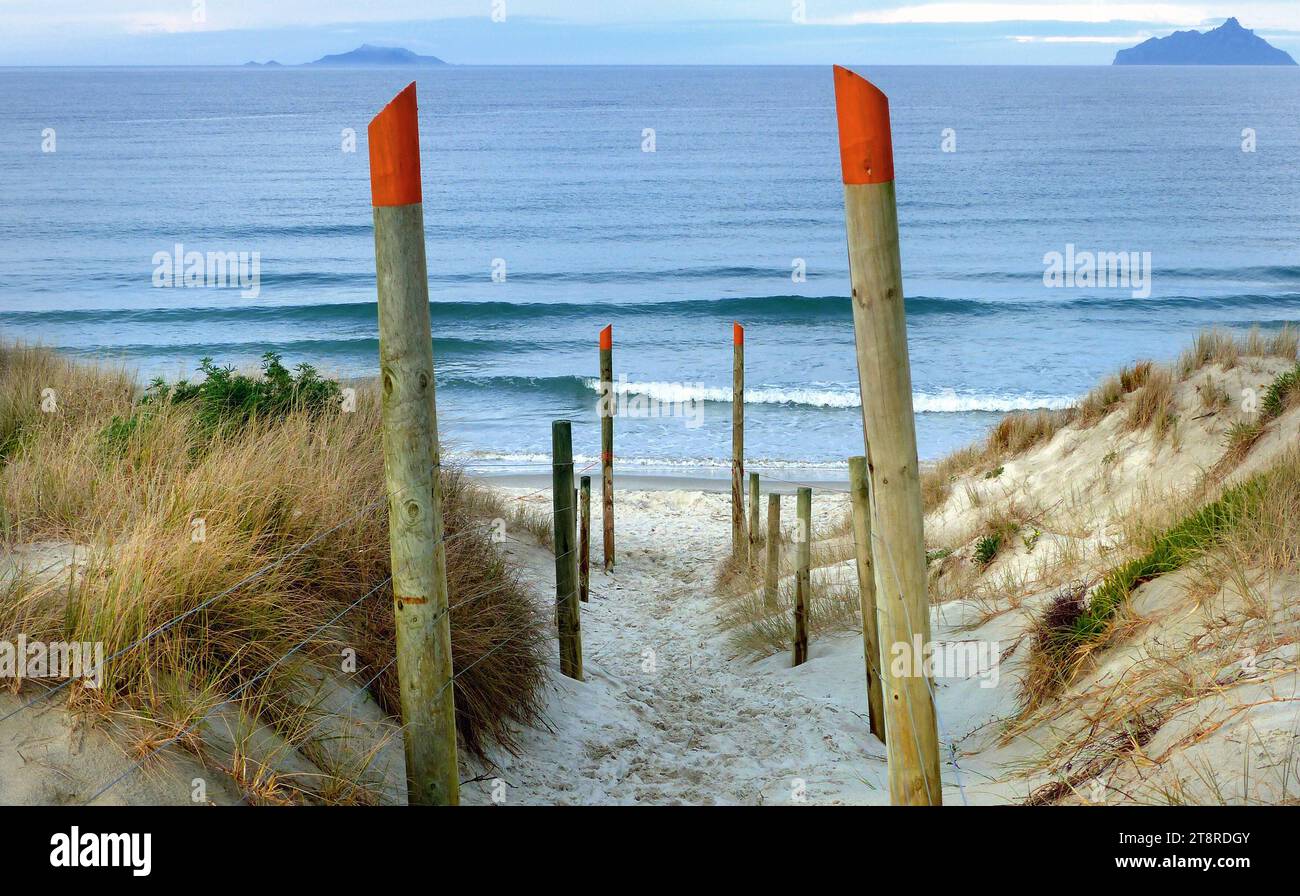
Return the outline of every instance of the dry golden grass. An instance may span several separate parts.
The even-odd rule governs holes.
[[[1177,370],[1182,379],[1186,379],[1204,367],[1215,363],[1225,370],[1234,368],[1243,357],[1275,357],[1293,361],[1297,360],[1297,349],[1300,344],[1300,330],[1288,325],[1268,334],[1256,326],[1244,335],[1238,335],[1224,329],[1216,328],[1203,331],[1197,336],[1192,346],[1181,355],[1177,364]]]
[[[984,455],[984,446],[977,444],[958,449],[946,456],[932,466],[921,471],[921,487],[923,506],[927,512],[940,506],[946,502],[952,490],[952,482],[965,472],[974,469],[982,462]]]
[[[1223,386],[1215,382],[1207,373],[1202,384],[1196,387],[1199,396],[1202,410],[1214,412],[1226,409],[1231,403],[1231,397]]]
[[[1238,569],[1253,568],[1275,573],[1300,571],[1300,509],[1300,452],[1292,450],[1268,474],[1269,486],[1265,497],[1251,514],[1245,516],[1226,534],[1216,554]]]
[[[1057,411],[1033,411],[1009,413],[991,431],[987,439],[955,451],[922,472],[922,500],[927,513],[943,505],[951,495],[954,482],[961,477],[997,470],[1002,463],[1050,440],[1063,426],[1091,427],[1125,404],[1129,404],[1124,426],[1131,431],[1153,430],[1161,439],[1176,432],[1174,408],[1174,370],[1184,379],[1212,363],[1231,368],[1243,357],[1296,359],[1300,331],[1288,325],[1268,334],[1256,327],[1242,336],[1216,329],[1202,332],[1173,368],[1141,360],[1102,381],[1073,407]],[[1220,390],[1202,394],[1203,405],[1219,407],[1226,403],[1226,394]]]
[[[1081,427],[1088,427],[1094,425],[1116,408],[1124,397],[1145,385],[1154,367],[1151,361],[1138,361],[1134,365],[1124,368],[1120,372],[1105,379],[1082,399],[1078,407],[1078,422]]]
[[[1138,389],[1129,403],[1124,422],[1125,428],[1130,431],[1153,431],[1158,438],[1162,438],[1172,430],[1176,423],[1174,385],[1172,372],[1163,366],[1150,370],[1143,385]]]
[[[921,484],[923,505],[926,512],[941,506],[951,494],[952,484],[959,477],[977,472],[993,474],[1004,461],[1022,454],[1037,445],[1045,443],[1074,419],[1074,410],[1069,409],[1056,411],[1042,410],[1017,412],[1006,415],[993,428],[983,442],[953,452],[929,468],[922,471]]]
[[[793,578],[785,578],[778,587],[778,608],[774,610],[767,606],[761,589],[735,597],[726,604],[721,619],[722,628],[728,632],[729,644],[741,654],[761,657],[792,650],[794,631],[793,609],[795,601],[795,584]],[[860,597],[855,573],[849,572],[830,581],[814,580],[809,605],[808,627],[810,640],[837,632],[861,631]]]
[[[393,656],[392,603],[387,587],[388,541],[377,396],[362,390],[354,413],[297,414],[211,435],[196,426],[191,407],[159,403],[136,409],[130,378],[31,348],[0,347],[0,431],[6,433],[7,461],[0,468],[0,502],[5,539],[12,544],[47,538],[77,545],[88,563],[71,581],[31,581],[0,594],[0,637],[102,642],[108,656],[173,620],[181,620],[108,664],[100,690],[74,689],[73,705],[103,715],[166,719],[169,726],[237,692],[272,725],[284,723],[288,696],[320,670],[341,677],[341,653],[354,650],[360,682],[385,666]],[[502,515],[501,505],[454,471],[443,473],[454,665],[466,673],[456,682],[457,722],[464,747],[479,753],[490,740],[512,748],[511,724],[536,721],[544,678],[544,621],[494,543],[483,514]],[[382,706],[396,713],[396,672],[390,668],[371,688]],[[139,421],[120,440],[105,437],[111,420],[139,412]],[[205,601],[301,548],[287,560],[198,611]],[[41,412],[40,395],[51,388],[59,398],[56,411]],[[300,642],[306,646],[289,661],[276,663]]]
[[[77,365],[50,350],[26,346],[0,346],[0,462],[19,449],[30,428],[38,424],[43,432],[72,433],[88,419],[97,419],[106,412],[120,412],[129,406],[137,389],[130,377],[124,370]],[[57,408],[55,412],[42,411],[43,406]]]
[[[714,591],[726,596],[738,596],[762,585],[766,568],[768,544],[765,530],[763,531],[752,557],[728,553],[719,563],[715,572]],[[825,528],[813,531],[810,549],[810,568],[814,570],[839,563],[854,557],[851,511],[847,511]],[[778,553],[778,576],[793,575],[797,561],[789,518],[774,548]]]
[[[791,647],[793,634],[794,576],[797,570],[796,544],[790,530],[784,530],[777,543],[763,542],[752,560],[727,555],[719,565],[714,590],[724,598],[720,616],[723,629],[729,630],[731,644],[742,653],[764,656]],[[851,512],[834,519],[825,529],[813,531],[810,552],[813,592],[809,608],[809,637],[861,629],[855,565],[832,569],[855,559]],[[778,599],[780,609],[774,611],[766,603],[763,591],[768,550],[777,551]]]

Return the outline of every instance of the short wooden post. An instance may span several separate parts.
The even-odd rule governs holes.
[[[395,97],[371,122],[368,129],[376,260],[382,401],[382,443],[389,517],[390,556],[395,613],[397,667],[409,804],[418,805],[456,805],[459,795],[453,676],[439,465],[433,361],[421,189],[416,92],[414,82]]]
[[[794,623],[793,665],[797,666],[806,662],[808,655],[808,635],[809,607],[811,599],[811,542],[812,538],[811,517],[812,489],[807,487],[800,487],[797,492],[797,563]]]
[[[577,563],[574,557],[579,546],[575,543],[576,519],[574,499],[571,421],[557,420],[552,425],[553,457],[553,535],[555,556],[556,616],[562,674],[578,680],[583,680],[580,609],[577,582]]]
[[[867,462],[864,456],[849,457],[849,475],[857,575],[859,588],[870,729],[881,741],[885,742],[885,728],[882,689],[879,671],[882,661],[879,645],[879,636],[875,594],[875,583],[872,554]]]
[[[590,505],[591,483],[590,476],[582,476],[580,490],[581,525],[580,531],[579,576],[579,585],[580,601],[589,602],[590,558]]]
[[[749,484],[748,505],[749,509],[748,532],[749,558],[751,564],[756,564],[758,559],[758,549],[760,542],[759,507],[760,477],[758,473],[750,472],[749,477]]]
[[[764,592],[765,607],[769,610],[776,610],[778,606],[778,576],[780,556],[780,495],[775,493],[769,493],[767,510],[766,561]]]
[[[747,556],[747,540],[744,505],[743,500],[744,478],[744,329],[738,322],[733,324],[733,369],[732,430],[733,442],[731,478],[732,482],[732,505],[733,555],[739,559]]]
[[[941,805],[942,797],[936,715],[921,657],[913,656],[906,675],[893,675],[891,668],[895,645],[914,653],[917,638],[925,648],[930,641],[923,521],[900,256],[891,132],[887,97],[867,81],[838,65],[834,71],[845,200],[855,337],[869,472],[873,529],[872,536],[881,654],[892,658],[882,666],[891,803]]]
[[[613,483],[614,435],[613,420],[616,398],[613,381],[612,358],[612,325],[607,325],[599,334],[599,363],[602,401],[601,430],[602,507],[603,513],[603,559],[605,572],[611,572],[615,564],[614,503]]]

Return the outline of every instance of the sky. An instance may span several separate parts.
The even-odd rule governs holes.
[[[251,60],[300,63],[366,43],[401,46],[457,64],[993,64],[1108,64],[1118,49],[1178,30],[1208,30],[1232,15],[1270,42],[1300,58],[1300,0],[1236,0],[1226,8],[1207,2],[1116,0],[633,0],[277,0],[0,0],[0,65],[235,65]]]

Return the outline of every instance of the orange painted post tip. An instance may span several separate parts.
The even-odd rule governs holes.
[[[599,338],[599,349],[606,350],[612,349],[612,325],[608,325],[600,331]]]
[[[422,202],[416,86],[413,81],[381,110],[368,125],[368,139],[373,206],[399,206]]]
[[[743,345],[744,341],[744,327],[737,322],[733,322],[733,343],[736,345]]]
[[[890,182],[895,178],[888,101],[886,95],[864,78],[840,66],[834,66],[834,78],[843,180],[844,184],[872,184]]]

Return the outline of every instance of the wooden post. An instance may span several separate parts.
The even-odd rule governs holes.
[[[371,122],[368,129],[376,260],[382,401],[382,440],[389,519],[390,554],[395,614],[397,669],[410,805],[456,805],[459,795],[452,658],[442,514],[433,361],[421,189],[416,90],[413,82],[393,99]]]
[[[758,473],[750,472],[749,477],[749,488],[748,503],[749,509],[748,532],[749,558],[751,565],[757,563],[758,557],[758,549],[760,541],[759,510],[760,477]]]
[[[732,480],[732,503],[733,555],[739,559],[747,556],[746,544],[747,538],[743,500],[744,452],[744,328],[738,323],[733,323],[733,372],[732,429],[733,443],[731,476]]]
[[[882,687],[879,672],[883,660],[879,647],[879,636],[875,594],[875,583],[872,554],[867,462],[864,456],[849,457],[849,472],[853,528],[860,601],[870,729],[881,741],[885,742],[885,732]]]
[[[766,565],[764,585],[764,593],[765,605],[768,610],[776,610],[778,606],[778,575],[780,556],[780,495],[775,493],[768,494],[766,549]]]
[[[927,646],[930,638],[922,509],[899,246],[892,147],[887,97],[867,81],[838,65],[834,71],[845,200],[856,348],[869,472],[873,531],[872,535],[881,656],[893,657],[896,644],[912,653],[916,640]],[[891,803],[941,805],[942,797],[936,716],[921,657],[913,657],[906,675],[893,676],[890,663],[882,663]]]
[[[605,573],[611,572],[615,564],[613,470],[614,435],[613,422],[616,397],[614,390],[612,362],[612,325],[607,325],[599,334],[599,360],[602,402],[601,427],[602,506],[603,514],[603,557]]]
[[[579,586],[580,600],[587,603],[589,599],[590,561],[590,504],[591,482],[590,476],[581,476],[580,497],[581,518],[579,564]]]
[[[555,556],[556,614],[562,674],[578,680],[583,680],[579,597],[576,578],[577,571],[575,534],[576,530],[574,498],[571,422],[567,420],[556,420],[552,427],[553,453],[553,535]]]
[[[809,606],[811,599],[811,542],[812,538],[811,517],[812,489],[807,487],[799,487],[797,494],[797,556],[796,595],[794,611],[795,628],[793,650],[793,665],[797,666],[806,662],[808,655],[808,634]]]

